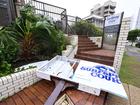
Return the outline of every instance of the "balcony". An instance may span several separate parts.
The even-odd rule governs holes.
[[[109,9],[105,9],[104,12],[113,12],[114,14],[115,10],[114,9],[108,8]]]

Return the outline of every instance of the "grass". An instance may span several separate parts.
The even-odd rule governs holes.
[[[129,55],[124,54],[124,55],[121,68],[120,73],[120,77],[122,82],[134,85],[135,86],[140,87],[140,62],[137,61],[135,57],[127,56]]]

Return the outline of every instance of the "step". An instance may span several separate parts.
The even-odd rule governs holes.
[[[99,48],[95,46],[88,46],[90,47],[87,46],[85,47],[78,47],[78,50],[85,49],[85,50],[88,49],[86,50],[94,48]]]
[[[90,48],[84,47],[86,48],[78,48],[78,52],[81,51],[88,51],[100,49],[97,47],[88,47]]]
[[[91,38],[85,37],[78,37],[78,39],[89,39]]]
[[[113,60],[108,60],[96,58],[82,55],[75,55],[75,58],[85,60],[99,63],[104,64],[111,66],[113,65]]]
[[[93,41],[92,43],[88,42],[89,43],[85,42],[79,42],[79,45],[82,45],[80,46],[85,45],[95,45],[95,43]]]
[[[80,49],[84,50],[85,49],[86,50],[95,48],[99,48],[96,46],[81,46],[83,47],[79,46],[78,45],[78,50],[82,50]]]
[[[78,38],[81,37],[89,37],[86,35],[79,35]]]
[[[78,47],[98,47],[98,45],[94,44],[85,44],[81,45],[78,45]]]
[[[87,57],[93,57],[101,59],[114,60],[114,57],[109,56],[105,56],[98,54],[93,54],[81,52],[76,53],[79,55],[89,56]]]
[[[78,42],[93,42],[90,40],[78,40]]]
[[[90,40],[81,40],[79,41],[78,39],[78,42],[93,42]]]
[[[90,44],[94,44],[95,43],[89,42],[78,42],[78,45]]]

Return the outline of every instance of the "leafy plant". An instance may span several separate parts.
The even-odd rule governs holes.
[[[61,52],[63,49],[65,45],[65,39],[63,33],[57,27],[52,20],[48,19],[48,17],[45,17],[40,15],[36,15],[35,12],[34,8],[28,4],[21,9],[20,13],[20,17],[16,18],[16,20],[10,25],[6,27],[0,29],[0,76],[3,76],[11,73],[14,72],[12,68],[13,66],[13,64],[18,62],[21,61],[27,61],[29,63],[28,61],[32,61],[35,59],[41,60],[48,59],[58,54],[61,54]]]
[[[72,29],[76,31],[75,32],[79,35],[83,35],[94,36],[102,36],[103,35],[103,31],[102,33],[101,29],[98,28],[94,25],[84,20],[80,20],[82,21],[79,21],[72,25]]]
[[[36,15],[34,11],[35,11],[33,7],[29,5],[26,5],[20,12],[20,17],[16,19],[15,23],[12,25],[14,26],[13,30],[14,30],[16,34],[15,37],[20,44],[20,56],[25,60],[29,60],[33,58],[35,56],[47,56],[51,57],[57,54],[61,54],[60,53],[62,50],[64,45],[63,44],[63,34],[59,29],[58,30],[54,24],[54,22],[50,20],[46,17],[40,15]]]
[[[1,61],[0,64],[0,77],[13,73],[14,71],[12,68],[11,64],[10,64],[6,61]]]
[[[6,30],[6,28],[4,28],[0,30],[0,76],[3,76],[9,74],[13,72],[13,69],[11,63],[15,58],[17,54],[18,50],[18,45],[14,38],[12,36],[12,32]]]

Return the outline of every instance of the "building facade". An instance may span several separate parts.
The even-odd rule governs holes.
[[[104,17],[112,15],[115,13],[116,3],[117,2],[113,2],[110,0],[106,2],[102,5],[101,4],[97,4],[91,9],[90,14],[90,15],[82,19],[89,21],[87,22],[89,22],[94,24],[95,26],[100,28],[103,29],[104,19]]]
[[[104,17],[111,15],[113,15],[115,13],[116,3],[117,2],[113,2],[110,0],[106,2],[102,5],[100,4],[96,4],[91,10],[91,14],[94,14],[99,16]]]
[[[86,20],[91,23],[95,25],[95,26],[100,28],[103,29],[104,19],[103,17],[96,15],[92,14],[88,16],[82,19],[85,20]]]
[[[139,10],[136,23],[136,29],[140,29],[140,7]]]

